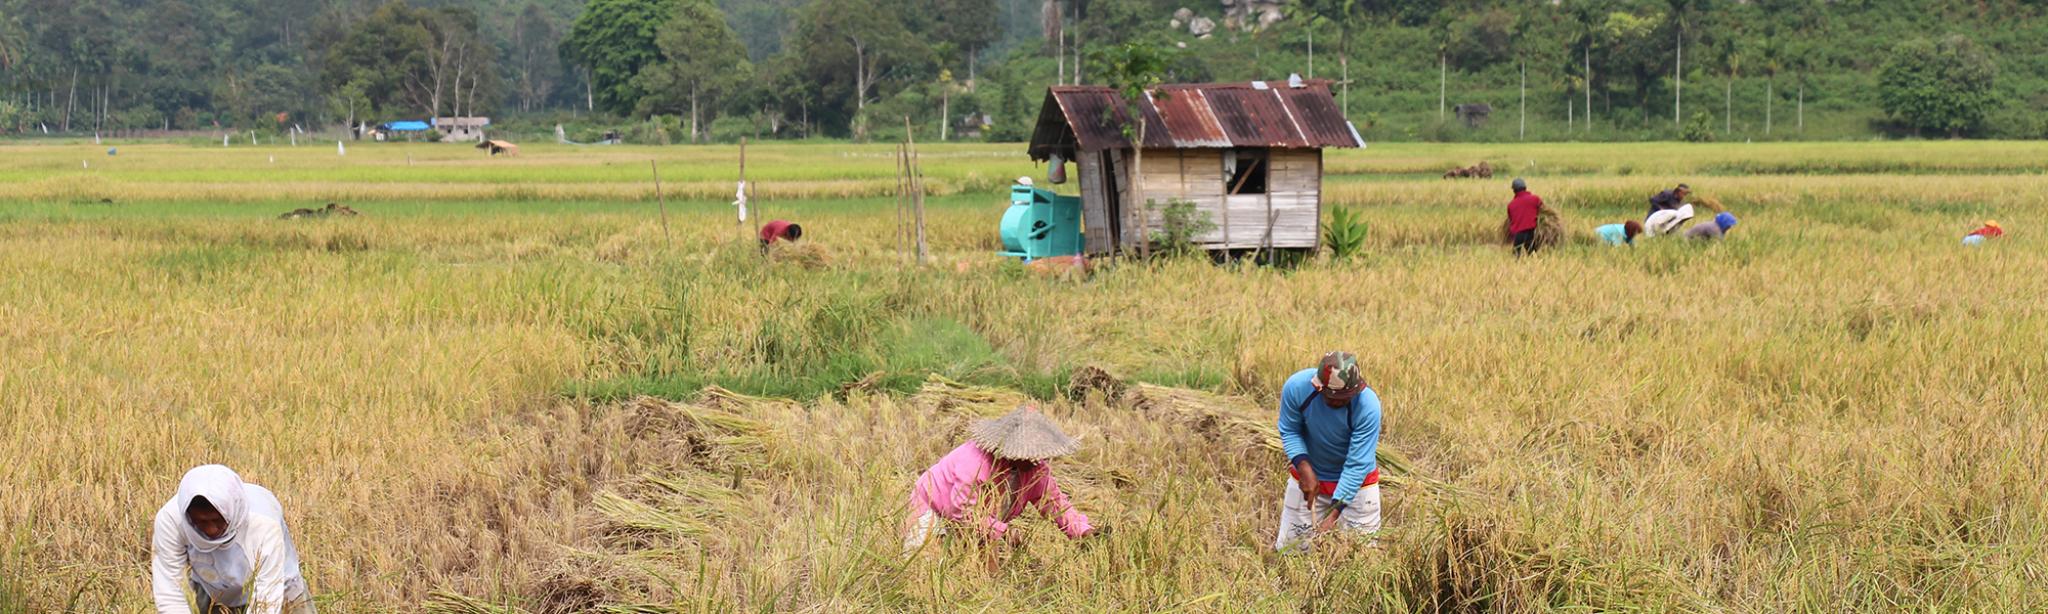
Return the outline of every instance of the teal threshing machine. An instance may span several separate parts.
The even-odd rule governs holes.
[[[1003,216],[1000,227],[1003,250],[999,255],[1020,258],[1027,262],[1038,259],[1079,254],[1083,248],[1083,234],[1081,224],[1081,202],[1078,197],[1060,196],[1051,191],[1017,183],[1011,187],[1011,203]]]

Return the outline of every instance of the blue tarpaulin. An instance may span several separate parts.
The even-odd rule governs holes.
[[[430,125],[424,121],[418,121],[401,121],[387,122],[379,126],[386,131],[403,132],[426,131],[431,129]]]

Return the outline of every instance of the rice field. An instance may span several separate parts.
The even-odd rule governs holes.
[[[993,256],[1007,181],[1040,174],[1013,144],[924,146],[933,264],[906,266],[897,249],[889,146],[775,144],[747,149],[759,212],[804,223],[815,259],[762,260],[732,216],[736,147],[529,147],[515,159],[444,145],[246,146],[0,144],[0,486],[0,611],[147,611],[149,519],[190,465],[220,461],[278,492],[323,612],[1138,611],[2040,611],[2048,608],[2048,262],[2048,143],[1386,145],[1329,155],[1326,194],[1371,224],[1364,256],[1276,269],[1193,260],[1121,261],[1084,279],[1040,276]],[[1280,380],[1331,348],[1351,348],[1386,404],[1387,528],[1375,542],[1337,541],[1305,557],[1270,553],[1284,475],[1266,432]],[[1049,522],[1025,521],[1014,549],[952,540],[932,556],[900,556],[901,507],[915,475],[960,441],[968,420],[1035,399],[1085,445],[1054,469],[1080,508],[1112,535],[1068,543]],[[1647,195],[1682,180],[1742,218],[1725,243],[1596,247],[1592,227],[1641,215]],[[1508,177],[1521,175],[1562,214],[1566,246],[1518,260],[1497,242]],[[334,200],[361,217],[284,221],[278,214]],[[1987,217],[2004,222],[2007,237],[1971,250],[1957,240]],[[1487,160],[1496,180],[1441,181],[1441,171]],[[664,199],[657,199],[648,161],[659,162]]]

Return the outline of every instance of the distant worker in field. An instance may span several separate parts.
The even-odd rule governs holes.
[[[1686,231],[1685,235],[1687,239],[1716,240],[1724,238],[1725,234],[1736,226],[1737,220],[1733,213],[1723,212],[1718,214],[1712,219],[1695,225]]]
[[[2004,233],[1998,222],[1994,220],[1987,220],[1981,227],[1964,236],[1963,245],[1973,246],[1980,245],[1988,240],[2002,237]]]
[[[1379,476],[1376,451],[1382,427],[1381,404],[1375,392],[1364,383],[1354,355],[1344,352],[1329,352],[1316,367],[1297,372],[1286,381],[1281,390],[1278,430],[1289,463],[1289,475],[1275,548],[1284,551],[1308,537],[1337,528],[1368,533],[1377,532],[1381,526]]]
[[[1656,214],[1660,211],[1675,210],[1690,204],[1689,199],[1692,193],[1688,185],[1681,183],[1671,190],[1662,191],[1649,198],[1649,208],[1645,218]]]
[[[766,223],[760,230],[759,239],[764,249],[769,245],[779,241],[795,242],[802,238],[803,230],[800,225],[784,220],[774,220]]]
[[[1614,246],[1632,245],[1634,240],[1644,232],[1643,224],[1633,220],[1629,220],[1623,223],[1602,225],[1596,228],[1596,233],[1604,243]]]
[[[1518,255],[1532,252],[1537,249],[1536,236],[1539,215],[1544,205],[1542,199],[1527,189],[1526,180],[1517,177],[1511,184],[1514,196],[1506,207],[1513,248]]]
[[[1054,479],[1049,461],[1078,451],[1079,442],[1061,431],[1049,418],[1028,405],[999,418],[979,420],[969,427],[970,440],[949,452],[916,480],[910,500],[910,523],[906,530],[905,551],[919,549],[933,534],[943,534],[953,527],[995,542],[1015,539],[1010,523],[1029,508],[1050,517],[1069,538],[1078,538],[1098,532],[1086,516],[1073,507]]]
[[[235,472],[222,465],[205,465],[189,470],[182,478],[176,495],[156,512],[153,528],[152,594],[159,614],[211,613],[227,611],[252,614],[311,614],[315,612],[308,586],[300,574],[298,555],[284,520],[281,504],[272,492],[256,484],[243,482]]]
[[[1677,232],[1684,222],[1694,218],[1694,208],[1687,200],[1692,194],[1690,188],[1685,184],[1679,184],[1675,189],[1660,192],[1650,198],[1649,210],[1643,223],[1647,233],[1652,236],[1667,235]]]

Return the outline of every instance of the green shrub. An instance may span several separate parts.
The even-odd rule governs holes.
[[[1332,207],[1330,220],[1322,225],[1323,241],[1329,247],[1332,257],[1338,259],[1347,259],[1362,251],[1368,232],[1368,226],[1353,209],[1342,207]]]
[[[1713,142],[1716,136],[1713,130],[1713,117],[1707,112],[1698,112],[1684,125],[1681,135],[1685,141],[1698,143]]]
[[[1147,209],[1161,215],[1161,229],[1153,233],[1151,240],[1155,250],[1167,255],[1183,255],[1195,250],[1195,238],[1215,231],[1217,227],[1209,213],[1198,208],[1193,202],[1173,198],[1162,208],[1154,201],[1147,201]]]

